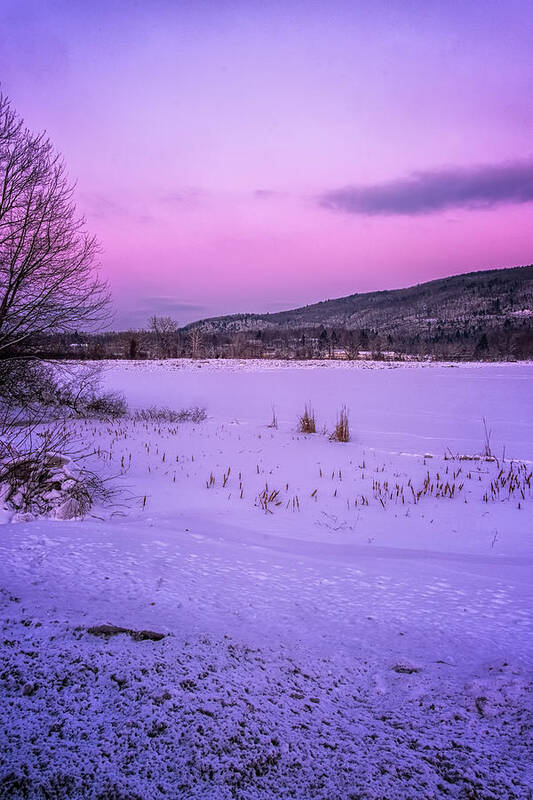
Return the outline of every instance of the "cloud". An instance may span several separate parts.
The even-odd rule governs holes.
[[[151,224],[157,222],[163,214],[173,213],[177,210],[183,211],[194,208],[204,202],[208,195],[204,190],[193,188],[185,188],[185,189],[157,196],[135,196],[131,194],[123,199],[115,199],[114,195],[98,192],[79,192],[80,207],[89,219],[102,220],[129,220],[141,224]]]
[[[205,199],[206,191],[193,187],[192,187],[172,192],[161,196],[160,201],[164,204],[176,208],[184,208],[197,206],[201,201]]]
[[[127,214],[127,210],[119,203],[107,196],[103,194],[95,192],[82,192],[80,195],[80,201],[86,214],[90,218],[104,219],[108,218],[124,216]]]
[[[152,315],[171,316],[177,321],[180,326],[204,317],[210,316],[210,309],[206,306],[181,302],[178,298],[170,296],[145,296],[138,298],[121,299],[118,292],[117,301],[117,310],[113,325],[117,328],[147,328],[149,319]]]
[[[318,199],[318,204],[325,208],[348,213],[374,216],[379,215],[418,215],[431,213],[450,208],[489,208],[503,203],[520,204],[533,201],[533,160],[524,160],[494,165],[485,165],[467,168],[447,168],[415,172],[405,178],[368,186],[348,186],[323,193]]]
[[[253,196],[257,199],[261,200],[270,199],[277,199],[285,196],[285,193],[273,190],[263,189],[258,189],[253,192]]]
[[[170,296],[148,296],[139,300],[137,305],[143,312],[149,312],[153,314],[163,314],[170,315],[183,313],[199,312],[205,309],[200,305],[185,303],[174,297]]]
[[[81,208],[88,218],[100,220],[129,219],[142,224],[150,224],[156,220],[153,215],[136,211],[133,207],[129,207],[116,201],[111,197],[102,193],[92,192],[82,192],[79,196]]]

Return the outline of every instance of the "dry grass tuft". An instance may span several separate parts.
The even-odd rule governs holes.
[[[299,422],[299,431],[302,433],[309,434],[316,433],[316,424],[314,412],[311,406],[306,405],[304,410],[304,414],[300,417]]]
[[[262,509],[267,514],[273,514],[273,508],[283,505],[282,503],[279,490],[270,490],[267,484],[264,490],[259,494],[256,500],[256,505]]]
[[[483,417],[482,420],[483,425],[484,437],[483,456],[486,458],[493,458],[493,454],[491,448],[491,443],[492,429],[489,428],[485,417]]]
[[[343,442],[349,442],[350,440],[349,422],[347,409],[345,405],[343,405],[340,410],[335,430],[332,434],[330,438],[332,441]]]

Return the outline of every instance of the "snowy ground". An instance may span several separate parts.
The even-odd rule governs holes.
[[[106,371],[106,385],[125,392],[131,407],[206,405],[209,419],[201,424],[75,423],[81,441],[100,450],[92,465],[129,493],[84,522],[35,521],[2,525],[0,536],[0,601],[3,628],[0,673],[3,738],[0,759],[0,798],[178,798],[381,798],[532,798],[532,657],[533,481],[529,478],[533,465],[533,365],[421,365],[180,361],[114,364]],[[167,634],[159,642],[128,635],[95,636],[88,628],[106,623]],[[342,403],[350,408],[351,443],[332,443],[328,437]],[[318,434],[299,435],[296,422],[306,402],[315,407]],[[492,429],[491,448],[498,461],[473,458],[484,450],[482,416]],[[269,427],[274,403],[279,427]]]

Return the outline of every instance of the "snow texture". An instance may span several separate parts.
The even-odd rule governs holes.
[[[84,520],[19,519],[6,509],[0,530],[1,698],[0,798],[178,799],[295,798],[402,800],[406,798],[519,799],[532,797],[532,510],[533,419],[530,411],[533,365],[385,365],[181,361],[113,364],[105,377],[109,389],[125,391],[132,409],[207,407],[208,420],[179,424],[139,419],[71,423],[79,440],[98,449],[88,466],[130,491],[130,502],[94,509]],[[344,402],[350,411],[351,442],[331,443],[329,436]],[[306,402],[315,408],[318,434],[303,435],[296,427]],[[482,416],[491,430],[491,459],[486,459]],[[270,427],[274,403],[278,427]]]

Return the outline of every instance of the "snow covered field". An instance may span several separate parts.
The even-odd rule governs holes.
[[[531,798],[532,721],[533,408],[533,364],[475,365],[171,361],[167,362],[117,362],[106,369],[105,386],[124,392],[132,410],[158,405],[175,409],[206,406],[205,422],[176,424],[127,420],[72,423],[83,443],[99,450],[90,465],[126,492],[84,521],[37,520],[3,525],[0,530],[0,603],[2,619],[0,798],[178,798],[354,798],[396,800],[408,798]],[[352,438],[349,444],[329,441],[339,408],[347,404]],[[297,420],[307,402],[316,410],[317,434],[298,434]],[[491,430],[492,461],[480,457],[485,447],[482,417]],[[106,624],[125,627],[126,633],[88,629]],[[145,630],[166,634],[158,641],[131,633]]]

